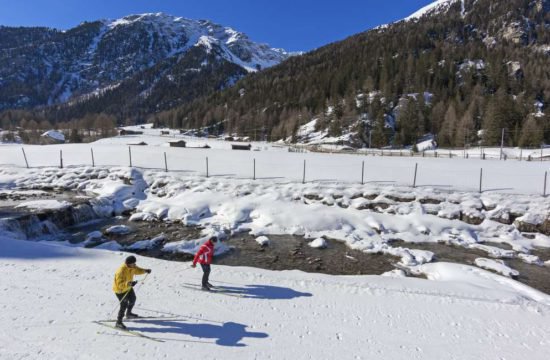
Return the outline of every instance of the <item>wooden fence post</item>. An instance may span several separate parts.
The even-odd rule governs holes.
[[[544,184],[543,197],[546,197],[547,180],[547,173],[548,173],[546,170],[544,180]]]
[[[131,168],[132,166],[132,161],[131,148],[132,147],[128,146],[129,152],[129,164]]]
[[[417,171],[418,167],[418,163],[415,163],[415,170],[414,174],[413,187],[414,188],[416,187]]]
[[[62,154],[62,150],[60,150],[60,168],[63,169],[63,161]]]
[[[256,161],[254,157],[253,162],[253,180],[256,180]]]
[[[89,149],[91,150],[92,166],[93,167],[95,167],[95,161],[94,157],[93,148]]]
[[[305,184],[306,167],[306,160],[304,160],[303,171],[303,179],[302,183]]]
[[[481,168],[480,173],[479,191],[479,193],[482,193],[482,184],[483,172],[483,168]]]
[[[165,151],[164,153],[164,157],[165,167],[165,172],[168,172],[167,160],[167,156]]]
[[[361,184],[364,185],[364,171],[365,163],[366,162],[362,161],[362,175]]]
[[[29,168],[29,167],[26,155],[23,147],[22,150],[24,157],[27,169]]]

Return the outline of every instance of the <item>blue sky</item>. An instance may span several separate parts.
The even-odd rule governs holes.
[[[132,14],[150,12],[161,12],[193,19],[208,19],[245,33],[254,41],[262,42],[291,51],[310,50],[376,26],[404,18],[434,0],[0,0],[0,25],[13,26],[45,26],[63,29],[71,28],[86,20],[113,19]]]

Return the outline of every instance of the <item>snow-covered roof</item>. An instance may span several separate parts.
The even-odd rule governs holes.
[[[61,142],[65,142],[65,138],[64,134],[58,131],[54,130],[51,130],[47,131],[40,136],[44,137],[48,137],[57,141]]]

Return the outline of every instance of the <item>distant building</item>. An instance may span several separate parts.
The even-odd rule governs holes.
[[[232,144],[232,150],[251,150],[251,144],[246,145],[242,144]]]
[[[148,145],[148,144],[142,141],[141,142],[133,144],[129,144],[127,145],[138,146],[144,146]]]
[[[186,142],[183,140],[178,140],[180,141],[175,141],[169,142],[171,148],[172,147],[186,147]]]
[[[65,137],[63,133],[55,130],[51,130],[47,131],[41,135],[41,143],[46,144],[58,144],[65,143]]]
[[[120,129],[119,131],[119,135],[121,136],[130,135],[140,135],[144,133],[141,131],[137,131],[124,129]]]

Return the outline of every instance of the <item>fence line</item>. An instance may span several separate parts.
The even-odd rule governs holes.
[[[303,166],[300,167],[302,183],[310,182],[311,183],[332,180],[338,182],[347,182],[365,184],[365,160],[355,163],[350,161],[349,165],[339,164],[336,160],[335,164],[324,164],[320,161],[314,161],[312,166],[310,161],[310,167],[306,168],[307,164],[305,159],[303,159]],[[252,172],[248,172],[250,180],[262,179],[257,177],[257,165],[261,164],[263,169],[271,169],[275,166],[285,166],[282,170],[286,175],[279,177],[275,174],[276,178],[285,178],[294,179],[298,178],[297,173],[293,176],[288,170],[290,165],[292,172],[299,171],[297,164],[293,165],[282,161],[276,163],[268,161],[264,162],[260,161],[259,164],[256,157],[245,160],[233,159],[237,162],[242,164],[249,163],[252,168]],[[153,170],[160,170],[169,171],[166,151],[158,154],[162,157],[158,158],[159,163],[159,167],[151,167],[152,163],[158,161],[154,159],[156,153],[147,153],[147,157],[143,152],[141,156],[149,159],[140,162],[143,164],[149,162],[146,166],[141,166],[135,162],[139,162],[140,154],[132,153],[132,148],[128,146],[128,154],[130,167]],[[419,186],[418,182],[418,175],[422,174],[423,168],[416,162],[414,168],[401,164],[395,164],[395,166],[376,165],[376,169],[382,169],[391,170],[399,169],[400,174],[411,171],[412,179],[412,188]],[[207,177],[216,176],[211,174],[209,157],[202,157],[203,161],[205,160],[205,174],[195,166],[187,166],[184,169],[172,167],[171,171],[181,171],[201,173]],[[510,174],[498,171],[498,169],[491,169],[490,173],[493,179],[500,176],[509,176],[513,177],[522,176],[526,178],[534,179],[534,176],[529,174]],[[336,177],[341,176],[337,179],[327,179],[319,178],[319,173],[324,174],[326,169],[336,169],[336,172],[328,172],[328,174],[333,174],[337,173]],[[461,173],[471,177],[472,181],[475,175],[467,170],[463,171],[453,168],[444,171],[451,173],[457,174]],[[59,162],[57,167],[62,168],[72,164],[64,160],[62,149],[59,152]],[[547,176],[548,171],[544,171],[544,179],[541,195],[547,197]],[[483,192],[483,177],[484,169],[481,168],[479,174],[479,193]],[[21,148],[26,167],[29,168],[33,167],[29,163],[25,149]],[[91,163],[94,168],[97,165],[94,153],[94,149],[90,147]],[[349,168],[349,171],[344,174],[349,174],[349,179],[342,179],[341,174],[341,170],[337,169]],[[72,166],[89,166],[89,163],[85,164],[79,163],[80,161],[87,162],[87,160],[78,158],[78,162]],[[389,179],[383,179],[379,176],[377,180],[370,179],[370,182],[387,182]],[[308,170],[308,173],[316,173],[316,175],[309,175],[309,180],[306,182],[306,169]],[[217,176],[239,176],[234,174],[221,174],[218,172]],[[398,176],[401,185],[407,182],[403,180],[403,176]],[[103,164],[102,166],[125,166],[121,164],[111,165]],[[434,169],[432,166],[428,166],[429,172],[433,173]],[[236,171],[242,173],[242,168],[240,168]],[[455,184],[449,186],[461,188]],[[447,179],[448,173],[442,176]],[[46,167],[56,167],[55,165],[50,165]],[[122,156],[118,160],[124,160]],[[33,166],[36,168],[45,166]],[[174,163],[179,163],[175,159]],[[193,165],[198,165],[196,161]],[[474,188],[467,185],[461,185]],[[356,168],[358,171],[352,170]],[[272,171],[269,175],[273,175]],[[439,186],[437,185],[429,185],[432,186]],[[229,164],[222,164],[226,166]],[[200,157],[196,157],[198,160]]]
[[[527,149],[519,148],[520,154],[514,154],[506,153],[506,148],[501,157],[500,153],[485,152],[482,147],[479,154],[476,154],[477,149],[473,148],[465,149],[450,149],[428,150],[416,152],[411,150],[397,149],[332,149],[325,147],[302,145],[304,146],[289,148],[289,152],[307,152],[320,153],[343,154],[369,156],[405,157],[447,158],[480,159],[484,160],[491,159],[529,161],[550,161],[550,150],[547,155],[540,149]],[[522,155],[524,150],[528,150],[533,153],[526,156]]]

